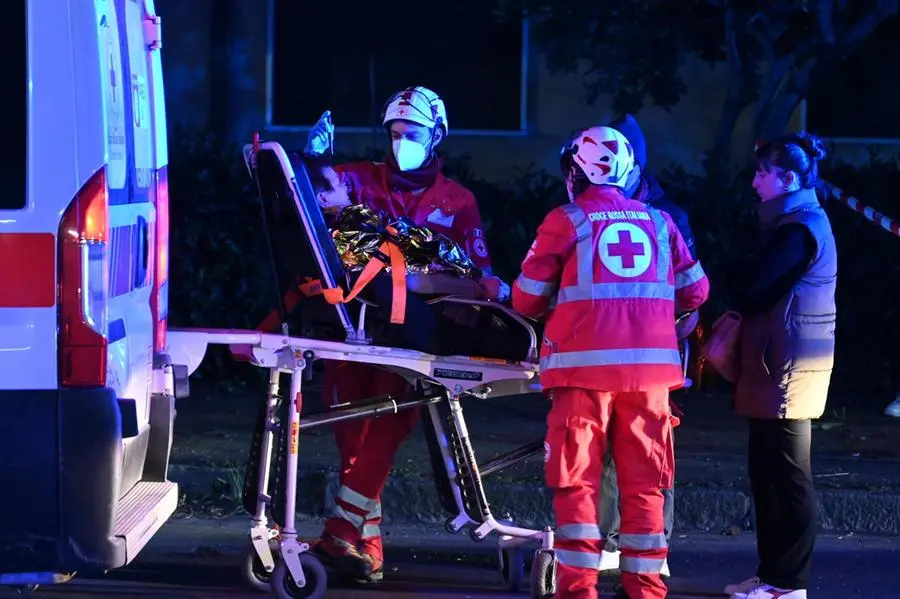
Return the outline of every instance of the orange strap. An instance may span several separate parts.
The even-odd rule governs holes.
[[[391,267],[392,289],[392,302],[390,323],[395,324],[401,324],[405,323],[406,299],[406,262],[401,250],[392,241],[386,241],[379,246],[379,251],[389,257]],[[386,265],[382,260],[373,257],[365,267],[347,296],[345,298],[343,289],[339,287],[328,289],[322,289],[322,294],[329,304],[347,303],[353,300],[375,277]]]
[[[343,288],[323,289],[320,280],[307,277],[304,283],[298,284],[296,290],[290,290],[285,293],[283,300],[286,312],[290,313],[303,296],[310,297],[322,294],[329,304],[347,303],[353,300],[374,278],[385,266],[384,262],[377,258],[372,258],[361,273],[349,294],[344,298]],[[391,324],[401,324],[405,323],[406,299],[406,262],[401,250],[393,242],[385,241],[378,250],[389,257],[392,270],[392,299]],[[266,332],[276,332],[280,324],[280,313],[274,309],[255,329]]]
[[[281,321],[281,316],[278,310],[272,310],[267,316],[255,329],[257,330],[269,333],[274,333],[278,332]],[[299,301],[301,299],[299,294],[294,290],[289,290],[284,295],[283,300],[285,311],[289,314]]]
[[[305,282],[298,284],[296,289],[287,291],[283,297],[283,303],[286,313],[290,314],[298,302],[302,299],[301,296],[311,297],[321,293],[321,281],[317,279],[313,280],[307,276]],[[278,310],[272,310],[267,316],[256,328],[256,330],[272,333],[278,332],[281,321],[281,316]]]

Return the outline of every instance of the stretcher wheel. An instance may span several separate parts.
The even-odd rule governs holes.
[[[272,575],[271,589],[275,597],[279,599],[320,599],[326,596],[327,590],[327,574],[325,568],[319,560],[308,552],[303,552],[299,557],[306,583],[302,588],[297,585],[282,559],[278,560]]]
[[[553,551],[546,549],[540,549],[536,551],[531,571],[531,594],[533,599],[549,599],[554,596],[556,589],[556,567],[557,561]]]
[[[252,546],[243,564],[243,574],[246,581],[253,590],[264,592],[269,592],[271,589],[271,580],[274,572],[267,572],[255,550]],[[275,555],[277,568],[277,557]]]
[[[525,572],[526,566],[524,552],[518,548],[504,548],[499,551],[499,562],[501,574],[505,585],[508,591],[513,592],[519,592],[522,588],[525,578]]]

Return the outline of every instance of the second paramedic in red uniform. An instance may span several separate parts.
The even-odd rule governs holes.
[[[435,150],[448,133],[447,113],[442,99],[430,89],[419,86],[401,90],[389,98],[384,107],[382,119],[390,139],[391,149],[384,163],[358,162],[335,167],[354,202],[398,217],[405,216],[459,243],[486,276],[482,280],[488,297],[501,300],[509,296],[509,288],[490,274],[491,265],[480,214],[473,193],[442,174],[442,160]],[[334,507],[317,548],[319,554],[332,559],[336,567],[352,577],[369,581],[381,580],[383,568],[383,551],[380,529],[381,513],[380,496],[400,445],[408,437],[420,414],[417,409],[389,416],[335,424],[335,433],[340,455],[340,486]],[[324,388],[326,400],[335,403],[353,402],[385,394],[403,395],[408,389],[408,383],[398,375],[364,364],[327,361]],[[311,133],[306,153],[321,154],[331,142],[333,130],[327,111]]]
[[[619,541],[623,590],[630,599],[661,599],[667,595],[660,573],[668,552],[664,529],[662,489],[670,488],[674,473],[674,449],[671,442],[672,418],[668,401],[669,390],[683,384],[675,326],[676,311],[695,310],[708,298],[708,279],[667,214],[624,196],[622,190],[634,165],[633,148],[621,133],[608,127],[593,127],[577,133],[562,149],[561,164],[571,202],[550,212],[541,225],[512,290],[513,308],[529,317],[547,316],[540,361],[541,382],[551,402],[545,446],[545,478],[552,491],[556,522],[557,598],[595,599],[602,541],[598,520],[599,487],[608,431],[620,487],[621,523]]]

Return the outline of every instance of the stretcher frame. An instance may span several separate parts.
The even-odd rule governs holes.
[[[427,301],[475,305],[498,312],[526,329],[529,339],[526,361],[515,361],[459,356],[437,356],[413,350],[373,345],[366,331],[366,301],[361,299],[358,322],[354,323],[345,305],[335,305],[346,340],[332,341],[288,335],[286,308],[280,303],[282,333],[221,329],[170,329],[167,350],[192,372],[200,365],[209,345],[228,345],[233,355],[270,372],[260,452],[255,507],[250,528],[252,551],[249,561],[262,567],[255,588],[272,591],[277,597],[321,597],[327,590],[327,572],[310,550],[310,546],[297,538],[296,515],[300,431],[340,422],[381,416],[419,407],[427,407],[426,431],[432,450],[436,444],[443,472],[445,488],[438,484],[442,505],[450,514],[444,527],[453,534],[467,527],[473,540],[482,541],[492,533],[498,533],[501,568],[508,589],[519,590],[524,578],[524,560],[521,548],[530,543],[539,544],[531,576],[540,582],[532,585],[532,596],[552,596],[555,576],[554,531],[549,527],[542,530],[528,529],[498,520],[491,511],[482,478],[544,451],[542,438],[479,465],[469,436],[461,402],[463,397],[485,399],[541,391],[538,376],[538,338],[533,325],[512,310],[494,301],[445,296]],[[414,398],[383,397],[327,409],[324,413],[301,418],[303,379],[312,377],[312,363],[317,360],[336,360],[376,365],[400,375],[416,389]],[[273,142],[259,143],[258,138],[243,148],[244,160],[263,200],[256,160],[262,151],[275,158],[288,181],[297,212],[306,232],[325,287],[338,286],[333,257],[315,236],[316,225],[308,200],[314,197],[306,172],[296,173],[281,145]],[[266,513],[273,500],[269,486],[273,463],[273,449],[279,427],[287,449],[285,463],[284,525],[279,529],[271,525]],[[282,426],[277,422],[280,376],[288,373],[290,380],[286,423]]]
[[[456,510],[446,522],[447,531],[455,533],[468,526],[473,540],[482,541],[492,533],[498,533],[501,551],[537,542],[541,550],[552,551],[555,537],[552,529],[534,530],[501,522],[492,513],[482,483],[483,477],[520,462],[543,450],[543,441],[531,443],[479,465],[469,437],[461,403],[463,396],[484,399],[540,391],[536,365],[495,363],[475,358],[433,356],[409,350],[289,337],[252,331],[216,329],[171,329],[168,347],[193,371],[198,367],[209,345],[228,345],[239,357],[246,348],[250,349],[250,364],[269,370],[266,429],[263,435],[256,511],[251,518],[250,535],[254,552],[266,571],[272,573],[272,588],[276,596],[319,596],[315,595],[279,595],[277,583],[285,574],[279,572],[270,541],[276,538],[281,560],[297,586],[303,588],[310,572],[319,580],[325,570],[310,564],[309,545],[298,540],[295,520],[300,431],[340,422],[391,414],[422,406],[428,409],[428,422],[437,438]],[[407,399],[384,397],[361,403],[333,408],[323,413],[301,418],[303,379],[308,377],[314,360],[339,360],[379,365],[417,384],[418,397]],[[283,431],[289,448],[286,465],[285,526],[279,530],[271,526],[265,511],[271,500],[269,484],[275,438],[279,379],[284,372],[290,376],[287,423]],[[435,376],[442,368],[479,375],[480,381]],[[445,427],[438,408],[442,404],[449,407],[451,431]],[[453,442],[462,446],[462,460],[453,454]],[[506,564],[507,570],[515,570],[517,564]],[[467,502],[464,494],[474,494]]]

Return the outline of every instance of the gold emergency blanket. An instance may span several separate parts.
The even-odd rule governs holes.
[[[331,224],[331,235],[345,268],[352,272],[360,271],[372,257],[379,254],[379,246],[385,241],[392,241],[401,249],[406,260],[408,273],[445,273],[479,280],[482,274],[460,246],[445,236],[418,225],[406,217],[394,218],[374,211],[362,205],[353,205],[343,209]],[[380,256],[385,263],[391,263],[385,257]]]

